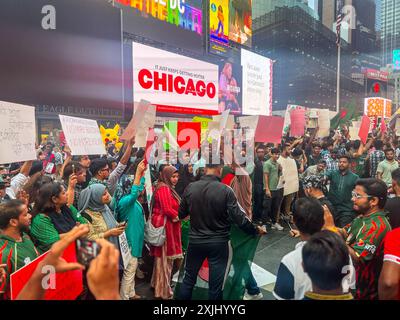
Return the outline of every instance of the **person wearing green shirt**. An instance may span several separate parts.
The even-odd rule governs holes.
[[[11,298],[9,285],[10,281],[10,275],[31,262],[39,256],[39,253],[28,235],[29,229],[31,222],[31,216],[28,212],[27,206],[21,200],[11,200],[0,205],[0,228],[2,232],[0,235],[0,265],[5,269],[5,278],[0,277],[0,300],[5,299],[7,300]]]
[[[271,158],[264,163],[263,172],[264,170],[264,185],[265,191],[264,198],[264,202],[263,206],[267,214],[264,214],[264,223],[266,223],[267,215],[271,219],[273,228],[280,231],[284,229],[278,222],[278,217],[279,211],[283,197],[283,187],[278,188],[279,181],[282,174],[282,170],[281,166],[277,161],[280,155],[279,149],[273,148],[271,151]]]
[[[385,160],[384,160],[378,164],[377,173],[377,177],[378,179],[383,181],[387,186],[387,187],[391,187],[392,183],[392,172],[398,168],[399,168],[399,164],[398,163],[395,159],[395,154],[394,149],[390,148],[385,150]]]
[[[88,222],[83,216],[79,214],[76,208],[72,206],[68,206],[68,199],[66,191],[63,185],[57,182],[53,182],[44,185],[40,188],[38,197],[33,210],[33,218],[31,228],[31,235],[35,242],[39,251],[43,253],[49,250],[52,244],[61,239],[65,234],[71,230],[78,224],[87,224]]]
[[[146,168],[143,160],[138,164],[133,182],[126,174],[122,176],[115,192],[112,205],[115,209],[116,218],[118,222],[127,222],[127,226],[125,231],[132,257],[124,273],[121,283],[121,297],[123,300],[136,299],[140,299],[141,297],[135,293],[135,277],[138,266],[138,259],[142,257],[142,251],[144,243],[144,237],[145,219],[143,207],[138,200],[139,197],[145,189],[145,180],[144,175]]]
[[[329,171],[327,172],[326,177],[330,182],[329,192],[328,192],[327,196],[329,200],[336,209],[335,222],[338,227],[343,227],[352,222],[355,217],[355,214],[353,210],[353,205],[351,193],[354,189],[356,182],[359,178],[356,174],[352,173],[350,169],[350,158],[346,155],[344,155],[339,157],[339,170]]]

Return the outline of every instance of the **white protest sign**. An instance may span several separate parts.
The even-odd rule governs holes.
[[[156,107],[152,105],[149,105],[146,111],[140,121],[136,127],[137,128],[135,138],[135,143],[134,147],[140,148],[144,148],[146,146],[148,130],[151,128],[154,128],[155,123],[156,119]]]
[[[317,134],[317,138],[323,138],[329,136],[330,132],[330,117],[329,119],[330,114],[329,109],[321,109],[320,111],[319,109],[318,125],[319,129]]]
[[[60,120],[62,127],[67,143],[71,150],[73,155],[101,155],[106,154],[105,147],[101,136],[99,127],[96,121],[92,120],[74,117],[59,115]]]
[[[148,165],[144,175],[145,179],[145,187],[146,191],[147,201],[149,208],[149,210],[151,210],[150,206],[152,197],[153,195],[153,191],[151,179],[150,170],[150,166]]]
[[[240,125],[242,128],[246,128],[246,127],[250,129],[256,130],[258,124],[259,116],[245,116],[243,117],[239,117],[239,121]]]
[[[297,166],[295,160],[291,158],[285,158],[281,156],[278,160],[278,163],[281,164],[283,170],[282,172],[284,179],[284,196],[297,192],[298,192],[299,188],[299,183]]]
[[[9,163],[36,159],[35,142],[36,133],[35,132],[35,108],[28,106],[12,103],[0,101],[0,164],[5,164]]]
[[[119,238],[120,250],[124,266],[124,270],[125,269],[127,268],[129,263],[132,258],[131,252],[125,232],[124,232],[117,238]]]
[[[349,127],[349,130],[350,140],[359,140],[359,132],[361,124],[361,121],[353,121],[352,124],[353,125]]]

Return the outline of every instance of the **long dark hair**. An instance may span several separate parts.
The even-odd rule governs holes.
[[[41,187],[32,212],[33,217],[40,213],[48,214],[49,213],[54,212],[56,208],[54,203],[52,199],[53,197],[57,197],[61,193],[64,188],[62,184],[58,182],[52,182],[46,184]]]

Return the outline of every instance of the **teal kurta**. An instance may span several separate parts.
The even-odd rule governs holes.
[[[134,185],[132,187],[131,193],[122,197],[117,205],[117,221],[120,222],[127,221],[127,226],[125,231],[128,242],[131,249],[131,253],[133,257],[141,258],[142,254],[142,251],[144,243],[144,232],[145,222],[144,213],[143,209],[141,205],[137,200],[140,194],[144,189],[145,184],[145,180],[143,176],[140,186]]]

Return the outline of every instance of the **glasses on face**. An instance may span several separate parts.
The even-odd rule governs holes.
[[[356,199],[359,200],[357,199],[367,198],[371,198],[374,196],[368,195],[362,196],[358,194],[354,191],[352,191],[352,198]]]

